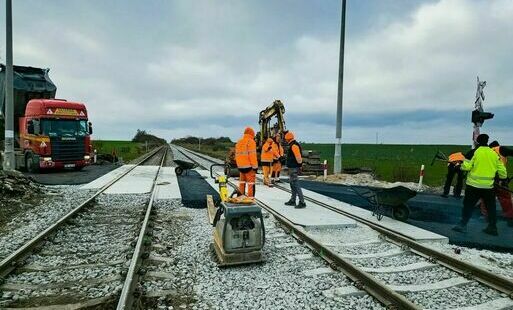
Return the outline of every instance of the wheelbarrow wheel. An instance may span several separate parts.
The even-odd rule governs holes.
[[[405,222],[407,221],[409,217],[410,211],[407,205],[403,204],[400,205],[393,208],[393,217],[397,220]]]
[[[183,172],[183,168],[179,167],[176,167],[175,170],[176,175],[180,176],[180,174],[181,176]]]
[[[380,221],[382,220],[384,213],[384,209],[382,205],[378,203],[374,207],[372,215],[375,216],[376,216],[377,220]]]

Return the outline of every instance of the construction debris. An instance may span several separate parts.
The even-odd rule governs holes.
[[[367,186],[371,187],[388,188],[399,186],[403,186],[413,190],[419,190],[418,183],[408,182],[389,182],[377,180],[372,173],[358,173],[356,174],[340,174],[328,175],[325,181],[329,183],[333,183],[346,185]],[[422,185],[421,191],[425,192],[434,193],[441,193],[442,189],[435,187],[431,187],[424,185]],[[323,182],[324,181],[323,176],[311,176],[306,179],[311,180]]]
[[[8,171],[0,170],[0,203],[4,204],[3,203],[7,200],[13,198],[22,199],[39,195],[42,191],[40,186],[32,181],[31,179],[26,177],[21,173],[17,171]]]

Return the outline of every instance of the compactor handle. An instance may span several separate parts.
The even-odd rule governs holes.
[[[214,173],[213,172],[213,168],[216,167],[223,167],[224,169],[228,169],[228,170],[230,169],[230,165],[228,164],[212,164],[210,167],[210,174],[211,178],[215,179]],[[227,174],[227,180],[229,176]]]

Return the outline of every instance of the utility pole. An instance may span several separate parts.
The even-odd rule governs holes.
[[[14,142],[14,129],[13,96],[13,59],[12,36],[12,0],[6,0],[6,61],[5,98],[5,149],[3,167],[4,170],[15,170]]]
[[[342,123],[343,90],[344,59],[345,32],[346,12],[346,0],[342,0],[341,26],[340,37],[339,62],[338,88],[337,105],[336,133],[336,138],[334,160],[334,174],[341,173],[342,169],[342,154],[341,145]]]

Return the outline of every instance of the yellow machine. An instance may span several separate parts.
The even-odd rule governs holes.
[[[254,199],[244,196],[234,197],[230,197],[227,186],[228,179],[228,175],[222,175],[214,176],[213,168],[217,166],[225,168],[225,165],[215,164],[210,167],[210,172],[211,176],[219,186],[219,190],[221,201],[217,207],[211,195],[207,195],[207,210],[210,224],[214,227],[213,235],[214,239],[213,245],[218,261],[218,266],[227,266],[254,263],[263,261],[262,249],[265,242],[265,230],[261,208],[255,203]]]

